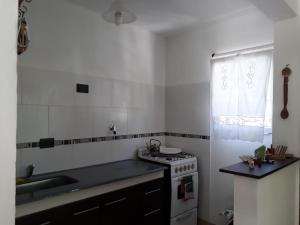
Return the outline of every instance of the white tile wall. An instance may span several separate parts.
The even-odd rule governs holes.
[[[52,105],[60,105],[69,106],[74,104],[74,80],[73,76],[65,72],[53,71],[38,69],[30,67],[23,67],[21,76],[22,88],[22,104]]]
[[[149,112],[148,110],[142,109],[129,109],[128,112],[128,133],[132,134],[137,133],[150,132]]]
[[[80,144],[74,145],[74,167],[81,167],[99,164],[104,163],[111,162],[113,159],[111,152],[111,142],[100,142],[96,143],[92,143]]]
[[[35,148],[23,150],[17,150],[21,152],[20,172],[23,176],[27,166],[31,164],[35,164],[35,174],[39,174],[44,173],[69,169],[73,168],[73,145],[66,145],[64,146],[58,146],[54,148],[48,149],[43,149]]]
[[[112,97],[113,83],[114,83],[112,79],[103,78],[99,77],[83,76],[75,76],[73,89],[74,87],[74,93],[75,105],[78,106],[100,106],[107,107],[111,106],[112,102]],[[89,86],[89,93],[87,94],[82,93],[78,93],[75,91],[76,89],[75,85],[79,83],[84,84],[88,84]]]
[[[92,109],[94,114],[93,119],[93,125],[94,127],[93,132],[93,136],[99,137],[100,136],[108,136],[112,135],[112,133],[109,129],[110,125],[113,124],[116,126],[117,130],[117,135],[126,134],[127,134],[127,109],[125,108],[104,108],[96,107]]]
[[[72,126],[73,132],[73,137],[76,138],[84,138],[91,137],[93,136],[94,118],[94,112],[92,108],[88,107],[72,107],[72,111],[70,115],[72,118],[73,116],[73,128]]]
[[[128,139],[126,140],[119,140],[111,142],[111,155],[113,159],[123,160],[133,158],[135,158],[137,150],[137,148],[135,145],[135,141],[132,139]]]
[[[95,137],[112,135],[108,127],[113,123],[117,126],[117,135],[153,132],[161,132],[165,130],[164,114],[165,92],[163,86],[153,85],[127,81],[73,74],[64,72],[46,70],[29,67],[21,67],[19,71],[19,79],[18,94],[19,98],[18,117],[18,143],[37,141],[41,138],[53,137],[58,140],[67,139]],[[37,148],[33,149],[18,149],[18,174],[24,173],[24,168],[29,164],[33,163],[37,164],[39,174],[40,173],[68,168],[85,166],[131,158],[135,157],[137,148],[145,145],[146,138],[137,139],[112,141],[105,142],[80,144],[57,147],[45,150]],[[76,93],[76,83],[89,84],[89,93]]]
[[[74,118],[73,111],[73,107],[57,106],[51,106],[49,109],[49,137],[53,137],[56,139],[69,139],[73,137],[74,137],[73,126]]]
[[[48,136],[48,106],[34,105],[18,105],[17,131],[17,142],[37,141],[41,138],[47,138]]]
[[[129,106],[135,108],[147,108],[147,107],[149,103],[149,99],[151,98],[151,94],[153,93],[147,93],[147,92],[150,88],[154,88],[154,87],[149,85],[136,83],[132,83],[131,86],[130,91]]]
[[[202,83],[184,85],[172,86],[166,88],[166,130],[169,131],[183,133],[191,133],[205,135],[210,135],[210,84],[206,82]]]
[[[130,82],[126,81],[118,80],[114,80],[111,94],[112,98],[112,107],[128,107],[130,102],[130,93],[132,89],[131,86],[132,86]]]

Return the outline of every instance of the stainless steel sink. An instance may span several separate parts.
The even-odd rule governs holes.
[[[53,188],[66,185],[71,184],[78,182],[78,181],[70,177],[66,176],[56,176],[58,177],[54,177],[42,179],[35,179],[33,178],[25,181],[25,183],[20,184],[16,186],[16,193],[17,195],[24,194],[32,193],[37,191],[42,190]]]

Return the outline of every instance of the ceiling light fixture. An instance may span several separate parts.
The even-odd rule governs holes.
[[[103,19],[108,22],[116,24],[118,26],[122,24],[127,24],[136,21],[136,17],[135,14],[130,11],[126,8],[124,6],[121,1],[122,0],[114,0],[116,1],[112,2],[108,10],[102,14]]]

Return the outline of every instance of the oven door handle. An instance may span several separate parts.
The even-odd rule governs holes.
[[[194,212],[190,212],[188,213],[177,218],[176,217],[176,221],[179,221],[177,222],[182,221],[193,215]]]

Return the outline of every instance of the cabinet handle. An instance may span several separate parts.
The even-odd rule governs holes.
[[[98,206],[85,210],[74,213],[73,215],[76,216],[89,212],[94,211],[100,208],[101,207]]]
[[[105,206],[108,206],[118,203],[125,201],[127,198],[125,197],[123,198],[122,198],[118,200],[106,203],[105,202]]]
[[[162,209],[157,209],[155,210],[154,210],[150,212],[145,214],[144,217],[150,216],[151,215],[160,211]]]
[[[146,194],[144,195],[149,195],[154,193],[157,192],[161,191],[161,189],[159,188],[154,190],[144,193]]]
[[[183,215],[183,216],[176,219],[176,221],[180,221],[184,220],[193,215],[193,212],[192,212],[190,213],[189,213],[185,215]]]
[[[39,225],[48,225],[52,223],[49,221],[47,221],[41,224]]]

